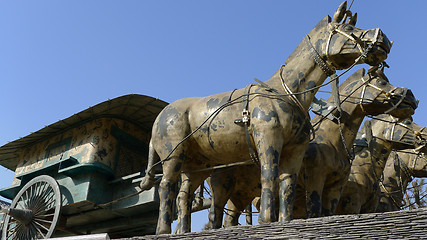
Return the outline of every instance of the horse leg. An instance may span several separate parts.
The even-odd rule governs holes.
[[[177,224],[176,228],[175,233],[178,234],[189,232],[191,232],[191,217],[192,201],[194,193],[198,186],[200,186],[206,177],[206,175],[208,176],[210,172],[204,173],[194,173],[186,172],[181,174],[181,186],[178,193],[176,201],[178,212]]]
[[[238,226],[238,220],[241,214],[241,212],[239,208],[234,205],[233,201],[229,200],[228,199],[227,205],[227,209],[224,220],[224,227]]]
[[[371,195],[371,196],[361,207],[360,213],[371,213],[376,212],[380,202],[380,193],[379,186],[377,186],[377,188],[374,194]]]
[[[238,221],[241,214],[246,208],[247,206],[252,207],[251,201],[252,203],[253,198],[248,196],[247,197],[243,196],[235,195],[237,196],[232,196],[227,203],[227,211],[226,216],[224,221],[224,225],[225,227],[236,226],[238,225]]]
[[[331,186],[326,189],[324,189],[322,197],[322,216],[330,216],[334,214],[337,208],[338,203],[341,196],[342,191],[343,187],[347,181],[348,177],[348,175],[346,175],[346,176],[338,181],[334,182]]]
[[[280,206],[279,211],[279,221],[283,222],[292,220],[293,216],[293,212],[294,204],[296,197],[296,187],[298,175],[301,167],[304,155],[308,145],[308,139],[307,137],[307,141],[299,144],[295,145],[288,146],[284,148],[281,154],[283,157],[280,163],[280,175],[279,182],[280,180],[279,199]]]
[[[306,195],[306,212],[307,218],[311,218],[320,217],[322,213],[322,199],[323,191],[325,180],[323,174],[319,174],[315,171],[309,170],[311,169],[306,169],[305,181]]]
[[[181,185],[177,196],[176,203],[178,214],[177,224],[175,232],[177,234],[183,233],[192,231],[191,230],[191,203],[190,205],[189,201],[191,198],[191,183],[189,177],[185,174],[181,174]]]
[[[171,234],[171,224],[173,220],[173,216],[172,207],[175,200],[176,192],[175,190],[178,177],[181,170],[183,159],[183,154],[172,154],[168,160],[163,163],[163,176],[159,185],[159,200],[160,204],[159,209],[159,214],[156,232],[156,234]]]
[[[223,213],[225,205],[231,194],[234,188],[235,183],[235,179],[232,173],[235,168],[231,168],[224,171],[215,171],[210,178],[210,185],[212,196],[212,200],[211,207],[209,213],[209,224],[211,229],[217,229],[222,227]]]
[[[272,126],[268,124],[261,119],[260,124],[261,128],[257,129],[258,124],[254,120],[252,123],[254,141],[256,144],[256,149],[258,153],[261,171],[260,178],[261,187],[260,210],[258,221],[260,223],[268,223],[277,221],[278,217],[276,211],[278,203],[277,204],[279,177],[279,164],[280,156],[282,151],[284,138],[283,139],[282,131],[277,130],[274,125]]]
[[[272,222],[277,221],[276,207],[277,203],[279,174],[279,162],[281,150],[283,145],[281,140],[280,142],[281,137],[274,133],[268,134],[259,133],[256,137],[255,141],[258,142],[258,152],[260,161],[261,173],[261,199],[260,206],[259,223],[268,223]]]
[[[306,190],[304,186],[304,176],[305,174],[303,170],[304,166],[304,162],[302,168],[300,171],[298,177],[296,189],[296,197],[294,205],[293,215],[294,219],[303,219],[307,218],[306,207]]]
[[[356,214],[360,213],[361,207],[361,202],[362,200],[360,195],[359,187],[357,183],[347,181],[347,182],[344,188],[338,204],[337,208],[335,212],[337,214]]]

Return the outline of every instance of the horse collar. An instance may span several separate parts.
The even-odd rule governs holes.
[[[331,64],[329,64],[325,61],[324,61],[320,55],[311,43],[308,35],[307,34],[304,38],[304,40],[306,44],[309,48],[310,55],[313,57],[314,61],[322,70],[327,76],[330,76],[336,72],[335,67]]]

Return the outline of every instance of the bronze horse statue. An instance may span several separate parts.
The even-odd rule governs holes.
[[[303,156],[308,144],[311,126],[308,111],[315,94],[322,83],[337,70],[345,69],[364,62],[370,65],[377,65],[386,59],[392,44],[380,29],[363,30],[355,27],[356,15],[351,14],[344,1],[335,13],[332,19],[327,15],[307,35],[276,73],[267,81],[232,91],[205,97],[195,97],[178,100],[165,107],[154,123],[149,147],[148,166],[145,176],[140,185],[142,190],[150,188],[156,182],[151,168],[158,163],[162,163],[163,173],[159,186],[159,197],[160,201],[157,234],[170,233],[173,214],[172,202],[176,200],[178,215],[177,233],[191,231],[191,198],[196,188],[212,173],[212,168],[219,165],[240,164],[249,164],[252,160],[260,163],[262,188],[259,221],[263,223],[278,221],[288,221],[292,219],[292,215],[297,175],[300,169]],[[175,193],[175,186],[181,176],[181,184],[178,194]],[[280,206],[279,215],[276,214],[276,206]],[[280,199],[278,205],[276,199]]]
[[[322,102],[321,109],[317,108],[318,115],[312,119],[312,123],[318,123],[315,127],[315,139],[311,141],[305,154],[301,170],[299,174],[297,189],[297,201],[295,205],[294,213],[296,218],[306,218],[306,197],[308,217],[317,217],[322,215],[322,203],[324,215],[331,215],[335,210],[342,187],[346,181],[350,170],[350,151],[359,128],[365,116],[381,114],[388,111],[394,115],[407,117],[413,114],[417,103],[415,98],[410,90],[392,86],[383,72],[383,68],[372,67],[365,76],[365,69],[360,69],[349,77],[339,88],[341,95],[341,113],[333,106],[334,96],[331,96],[328,102]],[[229,226],[236,225],[241,211],[256,197],[260,197],[260,179],[253,176],[258,176],[260,170],[252,166],[244,166],[226,170],[217,170],[210,177],[210,183],[212,194],[212,203],[209,217],[211,228],[220,228],[222,223],[222,212],[227,201],[228,210],[224,225]]]
[[[392,150],[416,149],[425,153],[427,150],[421,137],[421,132],[423,128],[413,122],[411,118],[405,119],[396,119],[389,115],[382,115],[378,117],[366,122],[359,136],[366,136],[366,144],[361,144],[356,150],[356,155],[351,167],[351,172],[347,182],[344,187],[340,201],[337,209],[336,214],[349,214],[368,213],[375,212],[380,200],[380,183],[386,162]],[[371,121],[372,127],[367,127]]]
[[[403,197],[409,183],[415,178],[422,178],[427,177],[427,159],[424,153],[418,150],[405,150],[403,151],[393,151],[390,155],[386,163],[386,166],[383,172],[383,181],[380,186],[381,190],[380,202],[375,212],[384,212],[400,210],[403,206]]]

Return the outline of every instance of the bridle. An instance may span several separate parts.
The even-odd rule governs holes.
[[[414,149],[411,149],[413,150],[408,152],[406,151],[398,150],[394,150],[394,154],[395,154],[393,159],[395,168],[397,165],[396,175],[397,179],[396,180],[399,191],[402,196],[402,198],[405,193],[406,189],[404,189],[402,175],[400,169],[405,174],[408,179],[407,181],[408,183],[412,181],[414,179],[414,175],[412,170],[415,166],[417,161],[420,156],[420,154],[424,161],[427,161],[427,160],[424,155],[424,153],[422,153]],[[381,186],[384,191],[386,195],[386,197],[389,197],[397,208],[402,209],[402,204],[398,202],[398,201],[393,194],[397,192],[398,191],[394,191],[390,192],[385,185],[381,182]],[[416,155],[415,158],[410,158],[408,165],[398,156],[398,152],[404,153],[407,154]],[[410,164],[413,163],[412,165]]]
[[[348,71],[355,65],[361,61],[363,62],[367,57],[367,55],[371,50],[374,45],[378,42],[379,33],[380,29],[376,28],[374,37],[374,41],[370,41],[367,47],[363,47],[362,39],[356,36],[352,33],[349,34],[340,30],[335,25],[331,31],[330,31],[325,50],[326,61],[325,61],[311,43],[309,34],[304,37],[305,44],[309,47],[309,51],[315,62],[322,70],[328,77],[336,73],[336,68],[333,63],[330,59],[330,45],[332,38],[335,34],[339,34],[344,36],[356,44],[357,47],[361,54],[358,58],[356,58],[353,64],[343,73],[337,77],[341,76]],[[370,30],[365,30],[361,36],[363,36]]]
[[[382,93],[384,93],[387,98],[391,99],[391,97],[396,96],[400,98],[398,102],[395,105],[393,102],[389,101],[389,103],[393,106],[384,112],[384,114],[388,114],[399,106],[404,100],[406,98],[408,89],[406,88],[402,88],[403,90],[403,94],[396,94],[394,91],[400,87],[393,86],[390,91],[385,91],[382,89],[372,84],[370,80],[372,79],[370,73],[368,73],[369,78],[367,83],[363,84],[363,88],[361,92],[359,103],[360,108],[361,106],[362,111],[366,113],[365,108],[364,110],[363,104],[365,99],[365,95],[367,86],[369,86],[379,91],[380,92],[377,96],[377,97]]]
[[[398,169],[402,169],[404,174],[408,177],[410,182],[413,178],[413,172],[411,171],[411,167],[414,168],[418,159],[421,155],[424,156],[424,154],[418,150],[425,146],[424,141],[420,146],[416,148],[409,151],[399,150],[394,150],[394,165],[398,167]],[[409,144],[400,140],[411,130],[415,136],[421,138],[422,135],[427,135],[422,132],[426,127],[422,127],[420,131],[416,131],[412,128],[400,121],[396,121],[391,115],[392,121],[388,121],[383,119],[374,118],[374,119],[392,124],[391,130],[389,134],[384,137],[386,138],[379,138],[386,141],[391,142]],[[374,163],[371,152],[371,159],[372,169],[374,173],[375,178],[378,179],[379,184],[385,192],[387,197],[390,197],[393,203],[396,207],[401,208],[401,204],[399,204],[392,194],[386,187],[383,182],[383,176],[384,170],[381,177],[382,178],[378,177],[374,169]],[[401,152],[411,154],[415,154],[416,156],[413,161],[409,160],[409,166],[398,156],[397,152]],[[396,171],[398,187],[403,196],[404,193],[402,175],[401,176],[400,171]],[[408,130],[398,139],[395,139],[395,131],[398,124],[400,126]],[[425,162],[427,160],[423,158]]]
[[[352,33],[349,34],[340,30],[336,25],[333,25],[333,29],[329,33],[329,35],[325,51],[326,61],[323,59],[311,43],[309,35],[304,36],[304,41],[309,49],[309,52],[312,57],[314,61],[331,80],[327,83],[331,83],[332,94],[335,100],[335,104],[337,108],[340,113],[342,112],[338,88],[339,77],[351,70],[354,66],[360,62],[365,62],[366,58],[373,47],[378,41],[380,28],[376,28],[374,37],[374,41],[369,40],[370,43],[364,49],[362,39],[356,36]],[[334,34],[340,34],[352,41],[357,47],[361,54],[345,71],[338,75],[336,73],[336,68],[333,63],[330,59],[329,51],[330,45],[332,38]],[[365,30],[360,36],[364,36],[369,30]],[[336,84],[332,84],[333,81]],[[348,25],[352,26],[351,24]]]
[[[356,102],[364,113],[366,115],[368,115],[366,111],[363,106],[367,99],[365,99],[367,88],[369,86],[379,91],[377,95],[376,93],[375,99],[383,93],[389,98],[393,95],[398,95],[393,93],[398,87],[393,86],[390,91],[386,91],[372,84],[371,81],[378,78],[377,76],[372,76],[372,74],[368,72],[366,81],[364,76],[358,81],[362,81],[361,84],[356,85],[352,91],[347,95],[345,97],[340,103],[343,103],[349,98],[357,91],[362,88],[359,101],[356,100]],[[347,153],[351,163],[354,158],[354,154],[348,149],[341,125],[340,117],[335,116],[332,118],[337,120],[341,136],[341,140]],[[397,104],[393,106],[385,112],[389,112],[397,107],[403,100],[405,97],[406,93],[405,91],[405,95],[400,95],[401,98]],[[332,109],[325,114],[320,114],[324,117],[320,121],[312,126],[315,126],[326,118],[334,110]],[[374,71],[378,68],[374,68],[373,67]]]

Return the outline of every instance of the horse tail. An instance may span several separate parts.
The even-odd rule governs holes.
[[[140,185],[141,191],[143,191],[148,190],[152,188],[156,182],[155,178],[154,167],[156,165],[160,162],[160,158],[154,148],[151,139],[149,145],[148,161],[145,175],[141,181]]]

